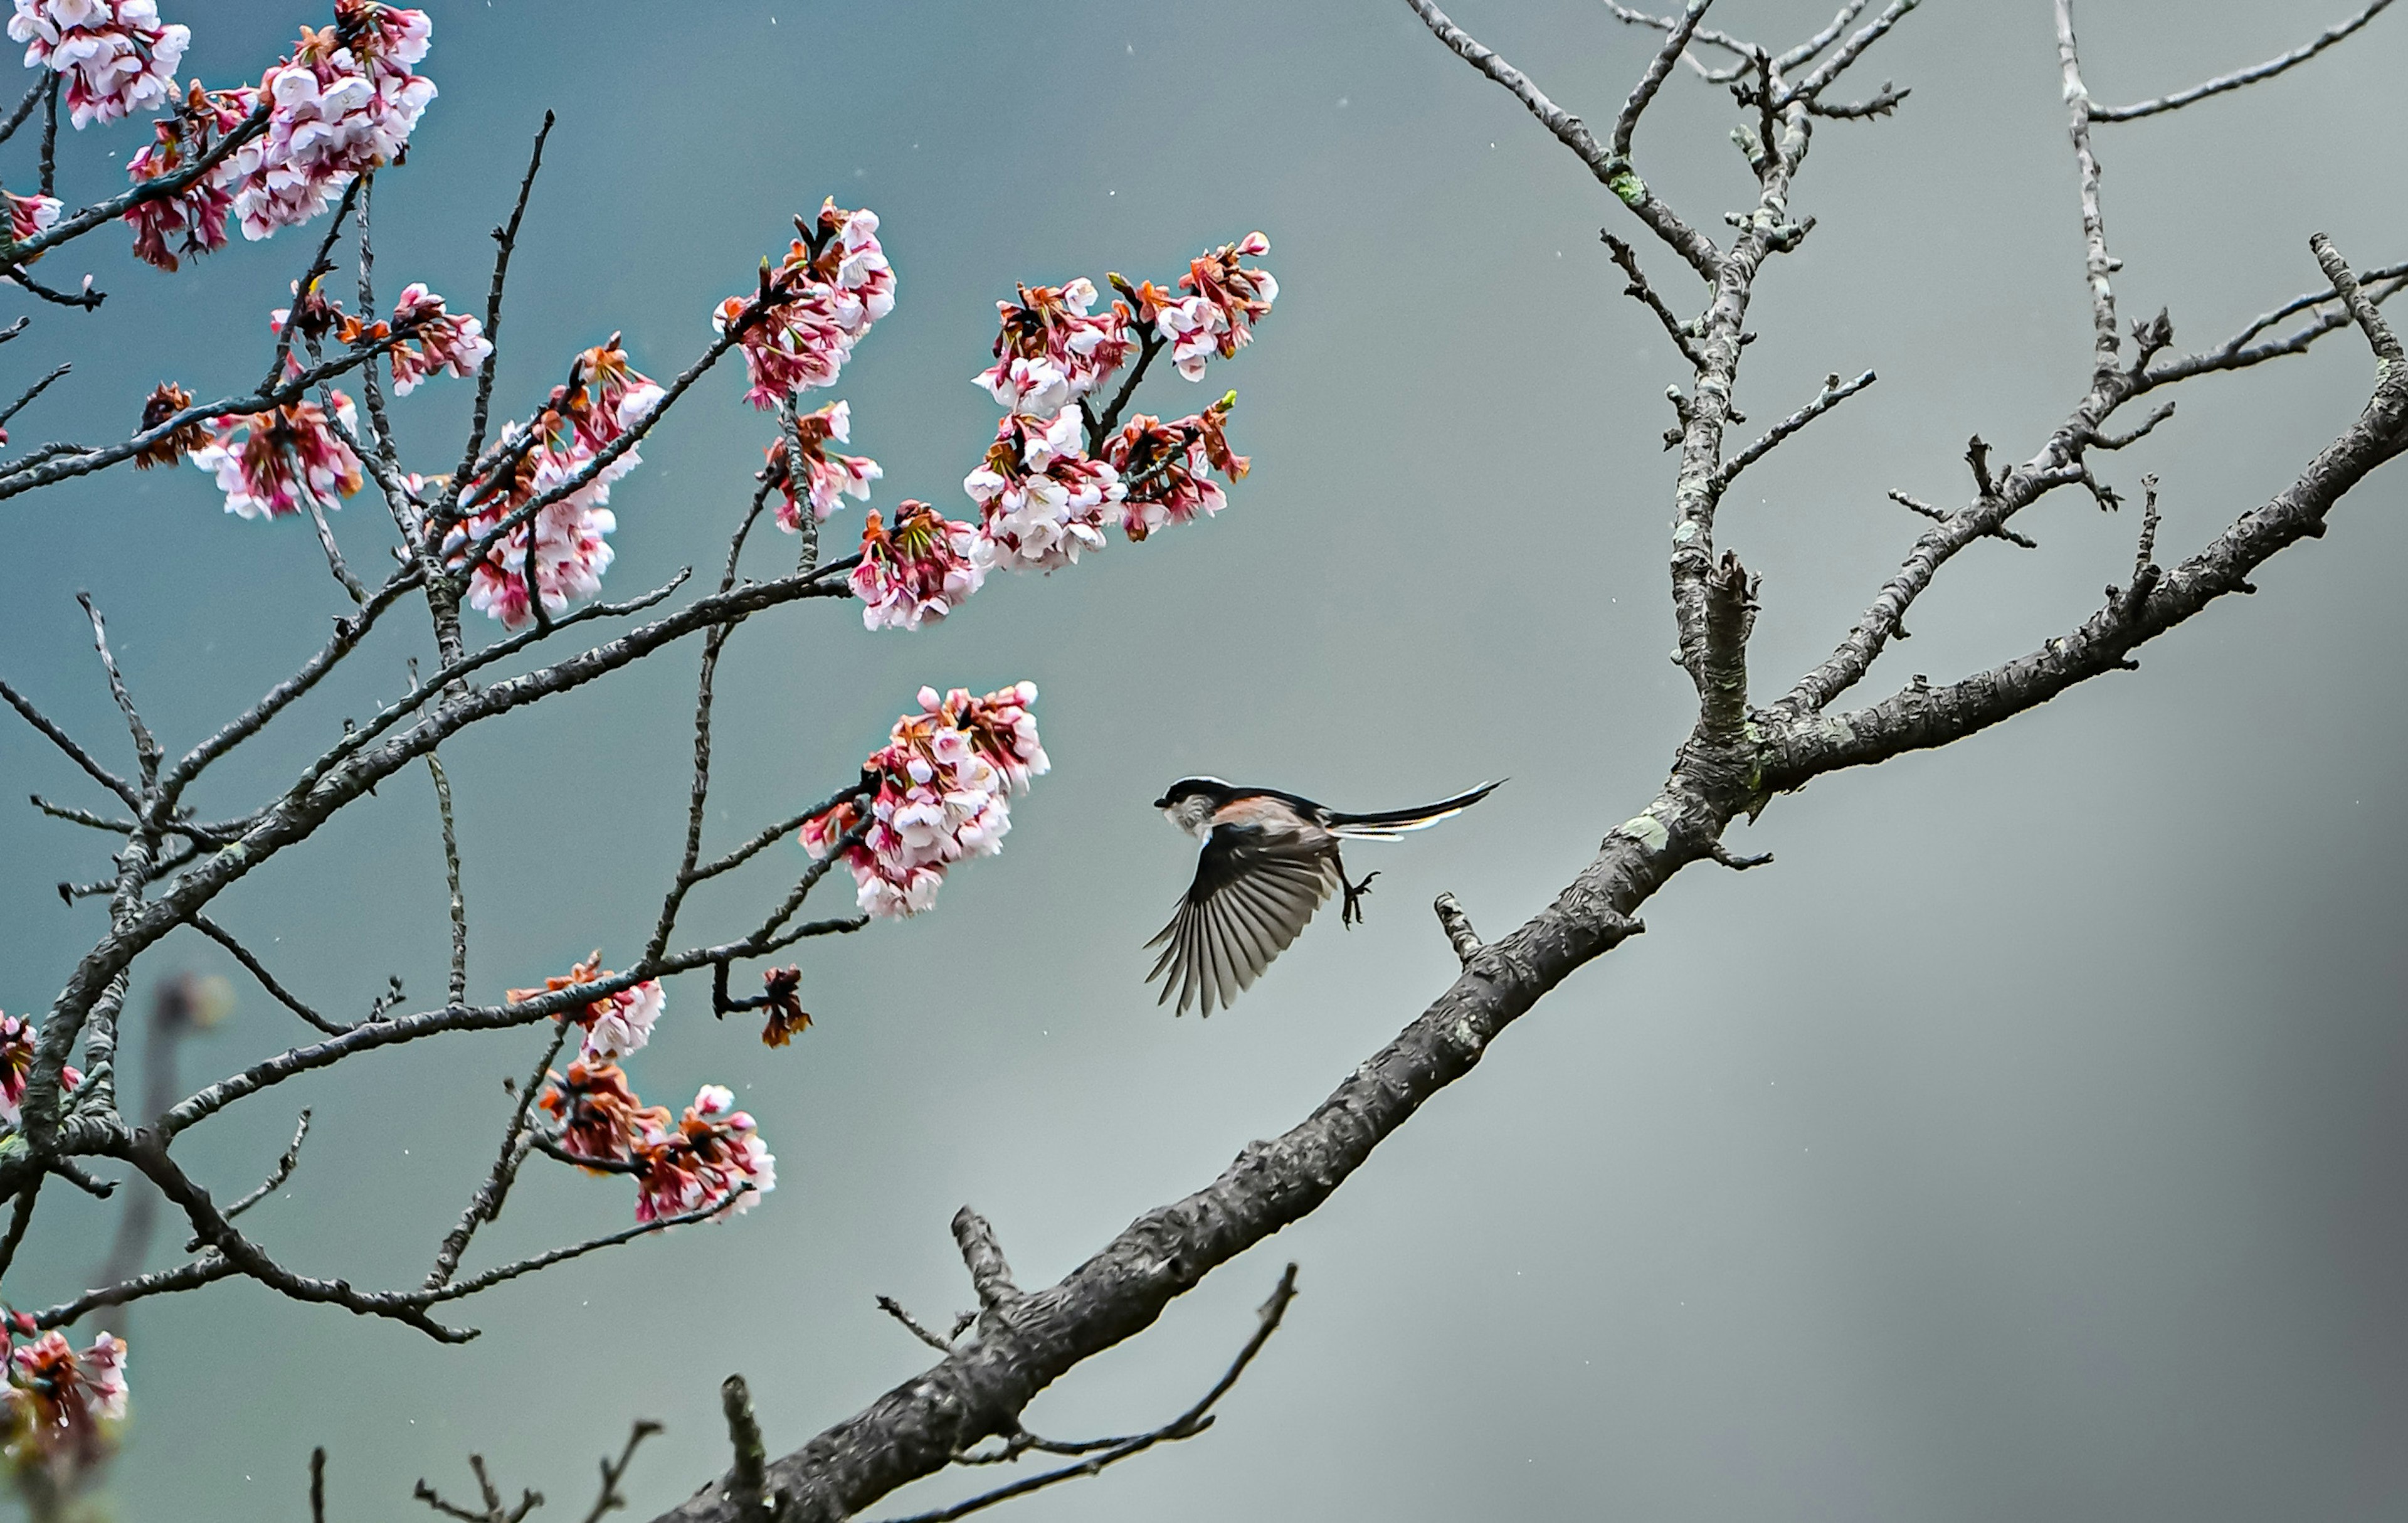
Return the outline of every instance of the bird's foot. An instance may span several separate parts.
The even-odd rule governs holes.
[[[1350,884],[1340,879],[1344,896],[1341,912],[1341,925],[1349,928],[1363,919],[1361,900],[1369,895],[1372,880],[1380,875],[1378,869],[1367,874],[1360,883]]]

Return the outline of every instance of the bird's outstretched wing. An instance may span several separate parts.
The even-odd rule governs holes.
[[[1216,826],[1199,851],[1197,875],[1168,925],[1146,945],[1165,947],[1147,982],[1169,973],[1158,1003],[1168,1003],[1176,991],[1179,1014],[1199,1000],[1207,1017],[1217,1004],[1225,1009],[1293,941],[1337,886],[1338,870],[1326,844],[1310,844],[1290,834],[1247,826]]]

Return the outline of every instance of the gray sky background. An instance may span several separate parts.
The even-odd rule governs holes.
[[[733,1226],[701,1228],[584,1260],[473,1303],[474,1344],[440,1347],[236,1285],[138,1310],[132,1444],[117,1474],[121,1515],[239,1519],[302,1516],[304,1460],[330,1450],[340,1518],[398,1516],[419,1475],[465,1484],[465,1455],[555,1499],[545,1516],[590,1500],[593,1464],[637,1415],[668,1424],[630,1479],[638,1518],[724,1464],[720,1378],[750,1378],[774,1449],[783,1452],[924,1365],[870,1300],[881,1291],[939,1320],[969,1298],[944,1226],[974,1201],[995,1223],[1024,1283],[1041,1283],[1300,1116],[1449,976],[1428,898],[1448,888],[1500,932],[1555,892],[1607,829],[1651,797],[1688,721],[1686,681],[1666,660],[1671,355],[1596,239],[1627,215],[1503,93],[1435,45],[1401,5],[436,4],[430,108],[409,164],[379,185],[379,266],[386,289],[420,278],[475,306],[497,221],[542,109],[563,114],[530,215],[505,335],[502,397],[523,410],[575,349],[623,328],[638,364],[666,376],[796,209],[869,204],[900,274],[900,302],[835,393],[885,471],[880,504],[912,495],[967,510],[956,486],[993,427],[970,383],[1013,280],[1109,270],[1166,280],[1206,244],[1264,229],[1283,294],[1258,343],[1200,388],[1154,382],[1155,410],[1185,410],[1234,385],[1238,437],[1257,461],[1221,519],[1070,569],[993,582],[953,620],[919,635],[866,634],[849,604],[763,620],[735,645],[722,677],[723,841],[847,777],[922,682],[984,688],[1030,678],[1054,769],[932,916],[816,946],[804,997],[822,1023],[792,1049],[712,1024],[706,988],[675,984],[658,1038],[631,1070],[648,1099],[736,1084],[779,1157],[780,1189]],[[1021,1517],[2373,1520],[2408,1509],[2408,955],[2398,568],[2408,477],[2381,474],[2258,582],[2110,680],[1947,751],[1784,797],[1745,833],[1779,865],[1747,875],[1686,872],[1647,908],[1648,934],[1582,973],[1326,1206],[1038,1403],[1049,1433],[1126,1431],[1182,1407],[1219,1372],[1282,1263],[1302,1263],[1302,1297],[1209,1437],[1019,1506]],[[1882,382],[1751,472],[1720,532],[1765,577],[1754,654],[1760,687],[1784,682],[1847,628],[1920,522],[1883,498],[1965,492],[1964,438],[1976,431],[2021,459],[2078,395],[2088,356],[2080,243],[2046,3],[1931,3],[1861,71],[1914,92],[1898,120],[1823,125],[1795,201],[1817,230],[1760,283],[1740,403],[1759,427],[1804,402],[1826,372],[1878,368]],[[1,506],[0,654],[11,678],[114,757],[123,747],[70,596],[88,586],[109,614],[130,681],[170,744],[189,743],[308,650],[337,605],[306,530],[235,521],[193,469],[117,474]],[[2363,268],[2408,252],[2392,151],[2408,22],[2383,16],[2359,39],[2270,85],[2166,119],[2100,130],[2119,295],[2132,315],[2169,306],[2186,348],[2317,283],[2307,236],[2322,228]],[[447,750],[461,803],[480,998],[559,970],[599,944],[623,961],[656,906],[682,815],[693,651]],[[292,1263],[362,1283],[407,1283],[488,1160],[530,1035],[381,1055],[257,1099],[188,1139],[188,1161],[222,1196],[256,1181],[308,1103],[320,1124],[288,1194],[249,1222]],[[1363,865],[1383,869],[1368,923],[1322,925],[1230,1013],[1177,1022],[1154,1010],[1140,947],[1189,870],[1189,852],[1146,807],[1163,781],[1196,770],[1383,808],[1512,774],[1480,810]],[[11,375],[79,367],[13,426],[21,441],[125,427],[154,381],[214,393],[257,374],[266,321],[308,249],[292,234],[171,280],[132,266],[104,235],[45,264],[54,280],[93,268],[113,295],[96,316],[36,308]],[[441,987],[440,863],[429,788],[414,772],[222,902],[294,988],[354,1011],[398,972],[421,999]],[[2149,443],[2106,462],[2128,493],[2161,478],[2163,548],[2183,553],[2293,475],[2361,404],[2371,365],[2355,337],[2238,379],[2195,382]],[[2132,517],[2062,493],[2024,522],[2041,553],[1977,548],[1946,577],[1870,684],[1951,678],[2029,649],[2129,571]],[[740,508],[765,423],[715,376],[616,494],[622,596],[708,557]],[[2088,77],[2100,97],[2137,99],[2289,48],[2345,8],[2203,1],[2092,6]],[[48,886],[103,865],[93,841],[22,808],[0,812],[0,1007],[40,1010],[102,921]],[[1457,18],[1593,122],[1607,122],[1651,46],[1588,3],[1464,4]],[[1676,79],[1641,134],[1641,166],[1694,221],[1744,204],[1727,98]],[[205,812],[242,807],[397,689],[409,639],[351,662],[343,681],[230,766]],[[623,1184],[539,1170],[474,1262],[606,1229],[627,1219]],[[196,34],[187,68],[213,83],[256,73],[305,17],[285,6],[165,1]],[[46,1305],[87,1282],[113,1217],[52,1197],[9,1298]],[[231,1024],[190,1051],[195,1080],[288,1044],[295,1025],[248,985]],[[9,793],[96,800],[22,726],[0,727]],[[1721,24],[1779,43],[1828,18],[1830,0],[1730,0]],[[436,383],[410,400],[426,469],[448,468],[467,390]],[[122,129],[64,145],[71,196],[113,184]],[[342,516],[355,563],[380,556],[380,510]],[[227,967],[179,938],[150,970]],[[733,926],[748,897],[702,899],[699,933]],[[1667,257],[1645,255],[1661,287],[1692,297]]]

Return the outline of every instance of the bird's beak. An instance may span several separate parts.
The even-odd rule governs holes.
[[[1158,810],[1169,808],[1169,801],[1167,796],[1154,801],[1153,807]]]

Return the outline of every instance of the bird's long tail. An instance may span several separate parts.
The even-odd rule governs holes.
[[[1495,781],[1455,797],[1417,808],[1370,813],[1333,813],[1328,817],[1330,829],[1340,838],[1382,840],[1395,839],[1407,832],[1422,829],[1462,812],[1484,797],[1500,783]]]

